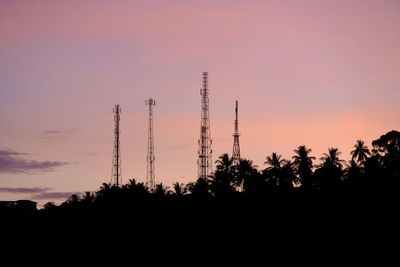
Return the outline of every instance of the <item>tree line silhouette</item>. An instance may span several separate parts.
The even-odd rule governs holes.
[[[200,206],[218,202],[237,203],[245,200],[261,202],[268,201],[276,204],[289,203],[296,205],[306,199],[328,199],[337,202],[352,199],[362,198],[362,199],[393,196],[397,195],[400,179],[400,132],[392,130],[372,142],[372,149],[369,149],[363,140],[357,140],[351,153],[351,160],[347,162],[341,158],[341,152],[336,148],[329,148],[318,161],[315,157],[311,156],[313,150],[303,145],[295,149],[292,159],[283,159],[281,155],[275,152],[265,158],[265,168],[257,167],[250,159],[241,159],[238,165],[234,165],[228,154],[221,155],[216,162],[216,168],[213,175],[205,179],[199,179],[186,185],[177,182],[170,188],[160,183],[151,190],[142,183],[132,179],[126,184],[118,187],[105,182],[96,193],[86,192],[82,195],[74,194],[67,200],[58,206],[51,202],[45,204],[42,213],[46,215],[111,211],[115,212],[119,211],[124,212],[146,210],[150,206],[160,210],[164,207]]]

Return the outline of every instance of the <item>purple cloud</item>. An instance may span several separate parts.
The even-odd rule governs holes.
[[[39,138],[43,140],[49,140],[47,141],[64,139],[66,138],[71,134],[77,133],[80,130],[78,129],[60,130],[49,129],[47,130],[43,130]]]
[[[42,187],[44,188],[38,187],[19,187],[15,188],[4,187],[0,188],[0,193],[21,194],[31,194],[30,199],[38,200],[45,199],[66,199],[68,198],[73,194],[77,193],[75,192],[52,192],[52,188]]]
[[[53,161],[42,161],[28,160],[21,157],[23,155],[28,155],[25,153],[21,153],[8,149],[0,149],[0,173],[20,173],[33,174],[39,172],[43,172],[54,171],[54,169],[68,164],[67,162]]]
[[[24,153],[18,152],[8,149],[0,149],[0,157],[4,155],[9,156],[13,156],[28,155],[28,153]]]
[[[0,188],[0,192],[5,193],[42,193],[46,192],[51,189],[47,188],[34,187],[30,188]]]
[[[31,198],[36,200],[45,199],[66,199],[70,197],[71,195],[77,193],[75,192],[42,192],[44,193],[40,193],[32,195]]]
[[[68,131],[54,130],[44,130],[43,132],[42,130],[42,134],[39,138],[41,139],[48,140],[53,140],[64,139],[67,132]]]

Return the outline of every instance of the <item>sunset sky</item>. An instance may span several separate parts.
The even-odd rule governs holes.
[[[304,144],[313,149],[312,155],[318,158],[330,147],[338,147],[346,161],[356,140],[361,138],[370,146],[372,140],[393,129],[399,130],[400,115],[400,1],[371,0],[215,1],[73,1],[32,1],[0,0],[0,200],[31,199],[40,203],[49,201],[62,202],[73,192],[96,191],[103,182],[110,182],[113,144],[113,105],[120,104],[122,109],[121,120],[122,170],[124,183],[132,177],[144,183],[146,174],[147,111],[144,99],[151,97],[156,99],[154,118],[155,132],[156,182],[170,185],[176,181],[186,183],[197,179],[197,156],[200,120],[200,93],[202,71],[209,71],[211,132],[213,143],[213,160],[223,153],[231,153],[235,100],[239,101],[239,125],[242,157],[251,159],[262,169],[267,155],[277,152],[285,158],[292,157],[294,148]]]

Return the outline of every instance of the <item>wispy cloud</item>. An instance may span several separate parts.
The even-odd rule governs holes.
[[[66,199],[70,197],[71,195],[77,193],[75,192],[45,192],[41,193],[35,194],[31,196],[31,199],[37,200],[48,199]]]
[[[18,187],[14,188],[8,187],[4,187],[0,188],[0,193],[19,194],[30,194],[29,199],[38,200],[49,199],[49,200],[53,199],[57,200],[58,199],[66,199],[76,192],[53,192],[51,188],[45,187]]]
[[[0,173],[17,173],[34,174],[40,172],[44,172],[53,171],[57,168],[68,164],[70,164],[66,162],[56,161],[40,161],[25,159],[20,156],[24,155],[28,155],[26,153],[22,153],[16,152],[10,149],[0,149]]]
[[[68,135],[75,133],[79,130],[76,129],[64,130],[48,129],[42,131],[40,137],[39,137],[40,139],[49,140],[53,140],[64,139],[68,137]]]
[[[24,188],[18,187],[20,188],[14,188],[2,187],[4,188],[0,188],[0,192],[5,193],[42,193],[46,192],[51,189],[49,188],[44,188],[36,187]]]
[[[0,157],[4,155],[13,156],[28,155],[29,155],[28,153],[24,153],[18,152],[8,149],[5,148],[1,149],[0,147]]]
[[[75,128],[73,129],[62,130],[52,129],[47,129],[42,131],[42,134],[48,135],[52,135],[67,134],[76,133],[81,129]]]

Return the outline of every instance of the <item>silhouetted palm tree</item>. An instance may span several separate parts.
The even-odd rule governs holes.
[[[342,175],[343,171],[342,171],[344,160],[340,159],[341,152],[339,152],[337,148],[329,148],[328,153],[324,153],[320,160],[323,162],[315,172],[314,175],[316,183],[319,187],[319,189],[326,192],[330,191],[332,192],[336,192],[340,186],[342,182]]]
[[[346,164],[345,174],[347,177],[349,173],[357,172],[361,172],[361,169],[358,163],[358,162],[353,159],[351,160]]]
[[[236,185],[238,186],[243,185],[243,189],[246,191],[253,190],[257,183],[258,183],[257,179],[258,174],[257,165],[253,165],[253,161],[245,159],[240,159],[239,164],[237,167],[237,172],[235,177]]]
[[[95,195],[88,191],[86,192],[85,192],[82,198],[82,201],[86,203],[87,204],[88,204],[92,203],[95,199]]]
[[[217,164],[216,167],[217,171],[225,173],[228,173],[232,171],[233,162],[232,158],[229,157],[228,154],[222,154],[219,158],[219,159],[214,162]]]
[[[298,178],[295,174],[294,163],[286,159],[283,165],[280,170],[280,172],[278,178],[278,188],[280,192],[289,192],[293,190],[294,189],[294,185],[298,183]]]
[[[161,182],[160,184],[156,184],[154,189],[153,191],[153,195],[158,196],[156,197],[161,197],[161,198],[166,196],[168,193],[169,192],[168,187],[164,186]]]
[[[285,160],[283,159],[281,159],[281,155],[276,154],[275,152],[270,155],[272,156],[267,156],[266,161],[263,163],[268,165],[271,167],[267,167],[267,169],[274,170],[279,170],[285,162]]]
[[[343,163],[345,163],[345,161],[341,159],[339,159],[339,157],[342,153],[337,149],[339,148],[329,148],[328,151],[328,153],[323,153],[323,155],[320,159],[323,163],[321,164],[325,165],[329,165],[330,164],[339,168],[340,169],[344,168],[343,167]]]
[[[133,177],[131,180],[130,178],[128,182],[125,186],[128,188],[136,187],[137,185],[137,183],[135,179]]]
[[[80,198],[78,194],[72,194],[68,200],[66,201],[71,204],[75,204],[79,202],[80,200]]]
[[[207,180],[203,178],[199,178],[196,182],[189,183],[187,186],[188,190],[191,194],[191,198],[192,197],[196,199],[208,199],[212,196],[211,195],[209,191],[209,185],[208,180]]]
[[[357,160],[358,163],[363,164],[368,157],[369,155],[370,157],[371,153],[369,149],[365,144],[363,140],[357,140],[355,145],[354,146],[355,149],[350,152],[352,156],[352,160]]]
[[[344,182],[348,190],[353,190],[351,191],[357,190],[361,186],[363,173],[362,168],[354,159],[352,159],[346,164],[346,168],[344,171]]]
[[[263,172],[264,176],[269,187],[275,187],[279,185],[279,181],[281,180],[281,170],[282,166],[285,162],[285,160],[280,158],[282,157],[281,156],[274,152],[269,156],[267,156],[266,161],[263,163],[268,166]]]
[[[233,161],[227,154],[222,154],[219,158],[215,163],[217,164],[215,173],[209,177],[209,183],[211,192],[217,197],[227,197],[227,195],[231,195],[235,190],[234,186],[235,184],[235,174],[234,170]]]
[[[187,187],[182,183],[175,182],[173,185],[173,193],[174,195],[179,197],[184,196],[187,192]]]
[[[307,147],[303,145],[298,147],[298,148],[294,150],[295,154],[292,158],[293,158],[294,162],[293,162],[295,167],[296,173],[299,177],[301,185],[302,188],[307,191],[311,190],[313,186],[312,177],[313,160],[315,160],[315,157],[309,156],[312,151],[312,149],[307,148]]]
[[[101,187],[100,186],[100,190],[97,193],[98,196],[104,196],[109,194],[111,190],[111,188],[112,188],[110,183],[103,183]]]

